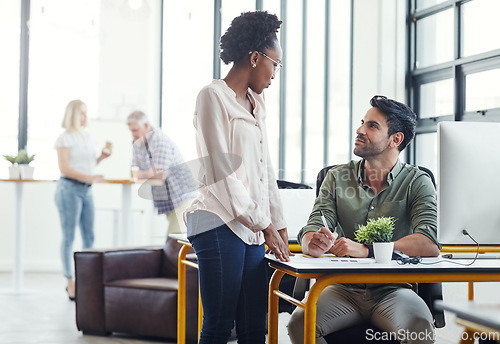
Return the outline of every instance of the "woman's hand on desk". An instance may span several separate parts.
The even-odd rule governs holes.
[[[290,256],[294,256],[295,254],[290,251],[288,244],[288,238],[287,227],[284,228],[279,230],[278,231],[278,232],[280,236],[283,241],[283,243],[287,246],[288,250],[288,255]]]
[[[265,242],[268,247],[268,251],[272,252],[279,260],[284,261],[289,261],[290,253],[291,253],[288,247],[288,238],[285,244],[283,240],[281,235],[284,235],[280,233],[283,229],[279,231],[268,227],[262,231],[265,238]],[[287,239],[288,237],[287,233],[283,233],[285,234]]]

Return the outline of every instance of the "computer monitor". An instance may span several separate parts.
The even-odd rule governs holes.
[[[438,239],[441,244],[453,245],[474,244],[471,239],[463,234],[464,229],[481,245],[500,245],[500,183],[499,179],[500,171],[500,123],[472,122],[439,122],[438,128]]]

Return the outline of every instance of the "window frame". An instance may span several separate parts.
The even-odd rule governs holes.
[[[500,122],[500,108],[490,108],[477,111],[465,112],[466,92],[466,77],[472,74],[500,68],[500,48],[473,55],[463,57],[464,24],[462,13],[462,5],[475,0],[449,0],[418,11],[416,5],[417,0],[407,0],[407,103],[412,107],[419,117],[421,94],[420,90],[423,84],[448,79],[453,79],[454,90],[453,113],[429,118],[418,119],[415,141],[419,140],[417,135],[436,132],[438,123],[444,121],[483,121]],[[453,30],[454,48],[454,60],[417,69],[416,63],[417,49],[417,39],[416,26],[419,20],[435,15],[449,9],[454,9],[454,26]],[[416,163],[416,144],[412,143],[407,156],[409,162]]]

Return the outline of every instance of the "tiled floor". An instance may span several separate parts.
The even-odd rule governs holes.
[[[25,292],[18,294],[14,294],[7,289],[11,286],[10,273],[0,273],[0,344],[29,344],[33,343],[42,344],[136,344],[169,343],[164,341],[121,336],[102,337],[83,335],[77,329],[75,323],[75,304],[69,301],[64,290],[64,279],[57,273],[26,273],[24,277]],[[447,327],[437,330],[438,338],[437,344],[459,343],[461,328],[454,323],[453,316],[447,314]],[[496,302],[500,304],[499,283],[484,283],[476,285],[476,300],[486,302]],[[467,296],[467,285],[463,283],[457,284],[444,284],[444,300],[465,300]],[[285,327],[289,315],[285,313],[280,315],[280,344],[289,343]]]

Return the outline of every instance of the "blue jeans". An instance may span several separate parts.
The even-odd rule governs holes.
[[[91,187],[79,184],[61,178],[58,182],[55,195],[55,201],[59,212],[62,231],[61,258],[62,258],[64,276],[69,279],[73,277],[73,244],[77,225],[79,225],[83,244],[83,249],[91,248],[94,242],[94,205]]]
[[[197,255],[199,267],[199,279],[201,296],[203,308],[203,324],[199,344],[227,343],[236,320],[237,343],[265,343],[267,302],[267,281],[264,257],[265,249],[264,245],[248,245],[233,233],[226,224],[203,233],[189,237]],[[188,227],[197,222],[188,220]]]

